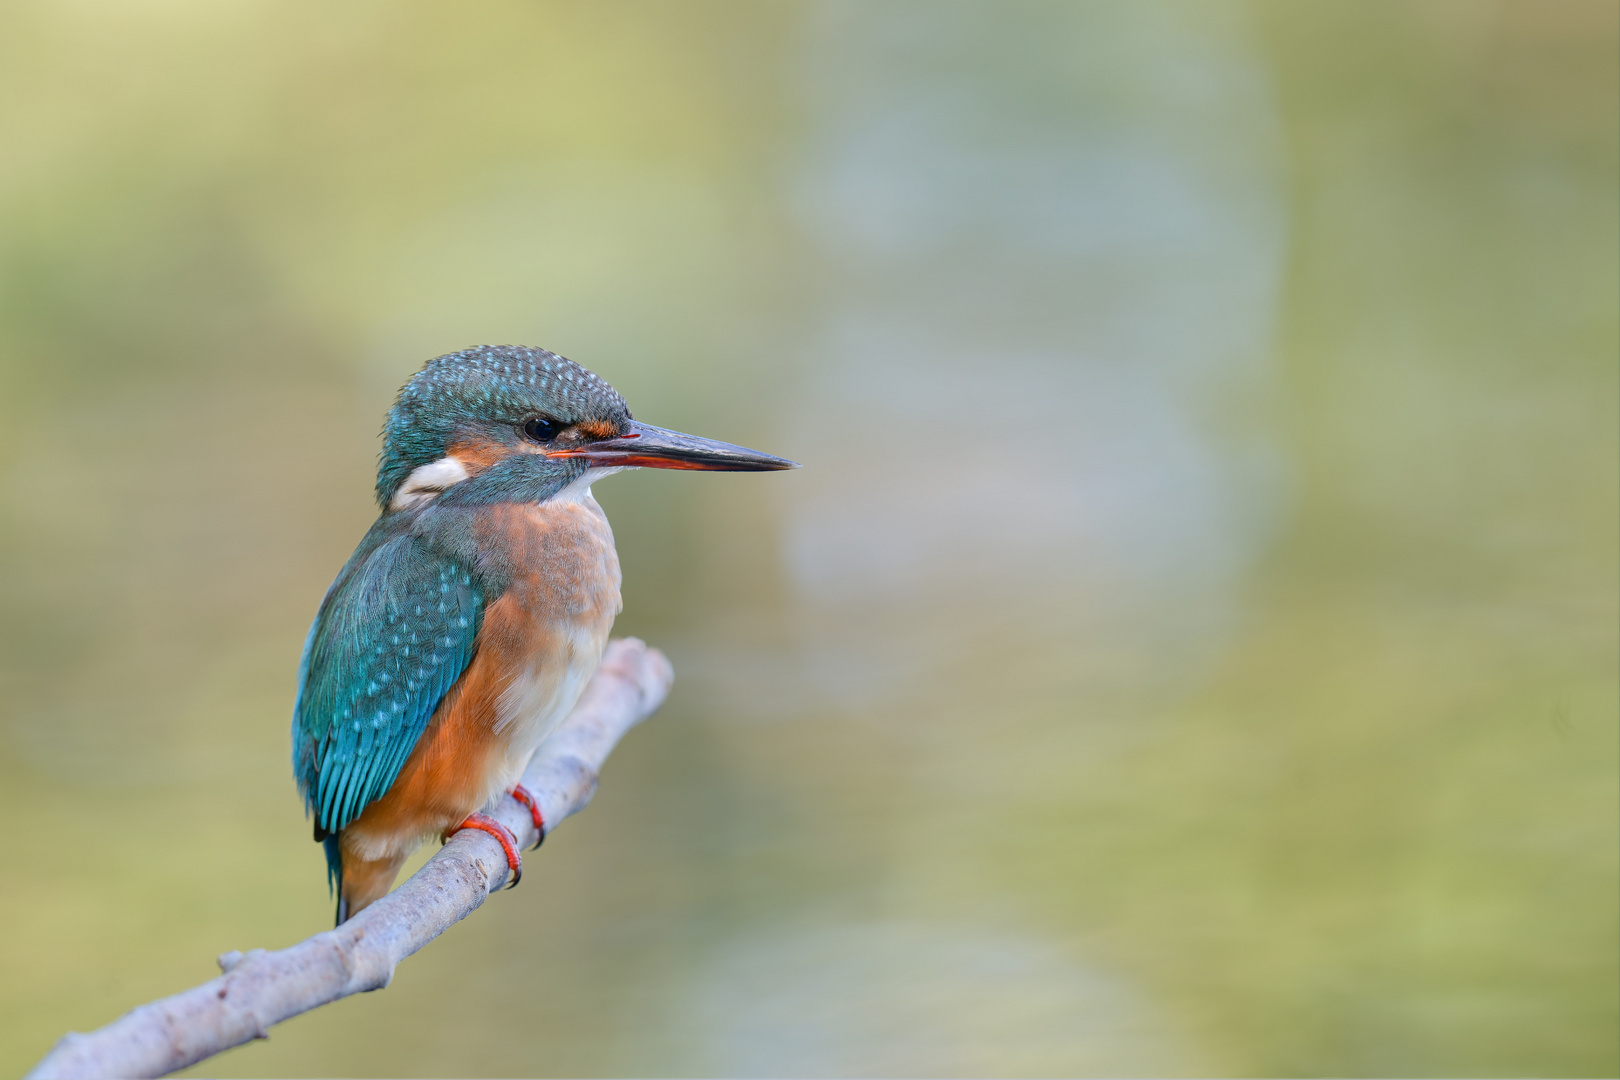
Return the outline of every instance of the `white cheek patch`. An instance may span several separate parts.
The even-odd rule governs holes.
[[[400,486],[390,503],[390,510],[400,510],[412,508],[426,503],[450,487],[468,478],[469,474],[462,462],[453,456],[449,456],[419,467],[412,472]]]

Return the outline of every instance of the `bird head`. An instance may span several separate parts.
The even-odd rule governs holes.
[[[622,397],[605,380],[564,357],[536,347],[478,347],[432,359],[404,385],[385,423],[376,494],[384,510],[412,509],[451,491],[489,501],[538,501],[553,496],[581,478],[634,467],[732,471],[759,471],[796,468],[796,463],[742,447],[655,427],[634,420]]]

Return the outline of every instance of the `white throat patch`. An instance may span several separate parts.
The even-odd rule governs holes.
[[[548,501],[580,502],[591,496],[591,485],[598,480],[622,471],[624,467],[591,467],[581,476],[566,486]]]

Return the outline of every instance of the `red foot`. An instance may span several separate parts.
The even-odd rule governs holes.
[[[522,878],[522,860],[517,848],[516,839],[512,832],[496,820],[481,813],[473,813],[457,826],[447,831],[446,838],[464,829],[476,829],[491,835],[500,843],[512,874],[512,879],[507,888],[515,887]]]
[[[525,786],[519,784],[514,786],[510,793],[515,800],[529,809],[534,824],[537,830],[538,838],[530,850],[538,849],[544,841],[546,834],[546,825],[537,799]]]

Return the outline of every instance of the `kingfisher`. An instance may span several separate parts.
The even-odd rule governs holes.
[[[475,827],[500,841],[516,883],[522,868],[514,836],[480,809],[505,792],[528,808],[543,839],[546,827],[535,799],[517,782],[532,754],[572,708],[599,664],[621,601],[621,577],[611,527],[591,493],[594,482],[621,470],[642,467],[723,471],[767,471],[799,467],[782,458],[637,422],[615,388],[582,366],[542,348],[476,347],[432,359],[403,386],[385,422],[375,492],[381,514],[327,590],[303,647],[292,723],[293,762],[297,783],[325,855],[339,925],[388,892],[404,860],[425,840]]]

